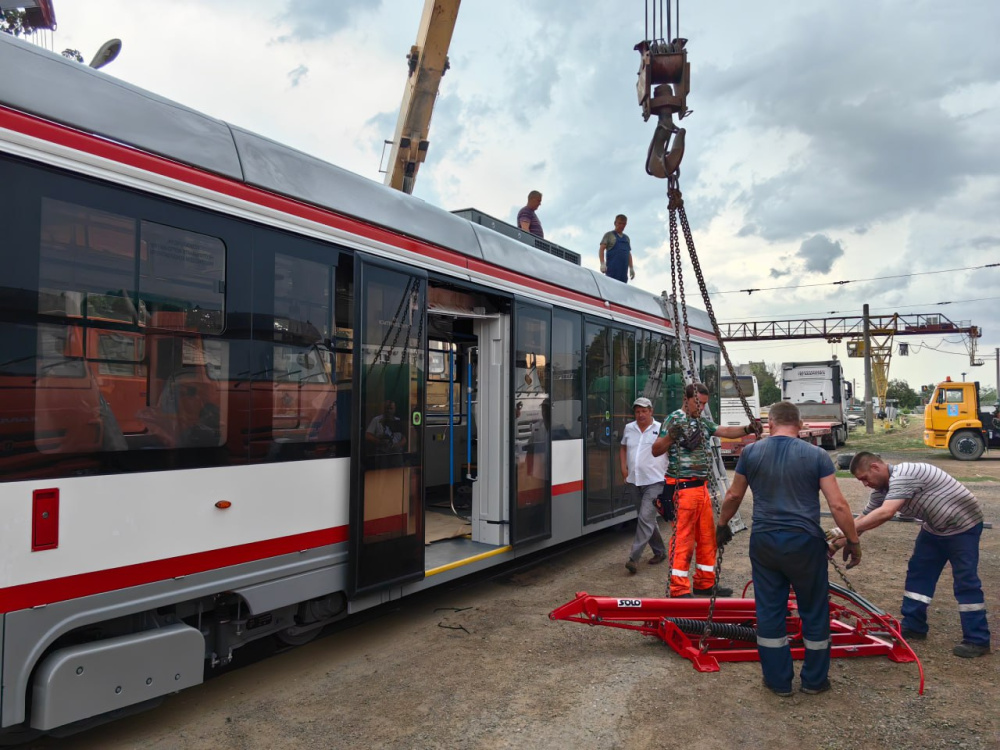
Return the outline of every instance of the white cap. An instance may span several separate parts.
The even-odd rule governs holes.
[[[652,408],[652,403],[648,398],[644,397],[637,397],[633,403],[633,408],[638,407]]]

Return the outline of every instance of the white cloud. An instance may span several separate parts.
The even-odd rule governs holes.
[[[994,44],[1000,8],[991,0],[967,0],[953,6],[901,0],[769,2],[684,3],[682,18],[692,69],[688,141],[681,182],[708,285],[717,292],[906,274],[998,262],[1000,230],[1000,45]],[[449,209],[473,206],[510,222],[531,188],[545,193],[540,215],[548,236],[582,254],[586,266],[597,267],[597,242],[619,211],[628,214],[638,283],[653,292],[670,287],[664,185],[643,172],[652,126],[640,117],[634,90],[639,57],[631,48],[643,35],[642,9],[607,3],[513,1],[502,5],[463,3],[431,129],[430,152],[417,180],[416,196]],[[415,39],[422,4],[409,0],[267,3],[260,0],[155,3],[150,0],[95,0],[59,5],[55,48],[77,47],[87,60],[106,38],[121,37],[124,50],[107,73],[375,179],[383,140],[391,136],[406,77],[405,56]],[[936,312],[972,321],[986,330],[981,345],[991,352],[1000,342],[997,300],[975,302],[1000,285],[1000,269],[713,297],[719,320],[858,313],[864,303],[879,311]],[[736,360],[846,357],[843,344],[760,342],[732,347]],[[893,359],[891,374],[921,384],[956,372],[962,357],[925,351]],[[807,272],[796,252],[818,235],[842,250],[826,276]]]

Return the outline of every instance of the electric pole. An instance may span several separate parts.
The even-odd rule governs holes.
[[[872,401],[872,381],[869,306],[866,302],[863,307],[863,335],[864,357],[865,403],[865,412],[866,434],[874,434],[874,417]]]

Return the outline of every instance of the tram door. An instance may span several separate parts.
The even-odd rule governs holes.
[[[551,308],[518,302],[515,307],[514,328],[513,399],[513,445],[511,509],[511,543],[516,544],[550,537],[552,528],[551,459]]]
[[[422,470],[426,342],[426,276],[409,268],[365,259],[359,264],[357,294],[358,347],[354,412],[355,448],[352,452],[351,560],[355,593],[424,576],[424,531]]]

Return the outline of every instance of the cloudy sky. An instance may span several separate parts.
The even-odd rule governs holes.
[[[1000,260],[1000,5],[994,0],[796,0],[681,0],[681,34],[687,38],[692,77],[682,189],[716,314],[721,322],[859,315],[865,302],[875,314],[936,313],[983,328],[979,346],[986,366],[971,369],[964,341],[958,336],[909,336],[910,357],[893,356],[889,374],[916,386],[963,373],[992,386],[996,381],[995,347],[1000,346],[1000,268],[980,268]],[[583,255],[586,266],[598,267],[597,245],[619,211],[628,215],[638,284],[654,293],[669,287],[665,185],[643,171],[653,124],[643,122],[634,91],[639,58],[633,47],[644,35],[643,3],[588,0],[463,0],[432,125],[429,156],[418,176],[415,196],[448,209],[474,207],[512,223],[529,189],[545,194],[539,214],[549,238]],[[108,37],[122,38],[124,50],[105,72],[377,180],[383,141],[392,136],[406,76],[405,56],[415,39],[423,0],[87,0],[55,0],[59,28],[50,42],[54,48],[77,47],[87,60]],[[845,344],[768,342],[729,345],[735,362],[846,358]],[[847,376],[863,381],[862,360],[851,359]]]

